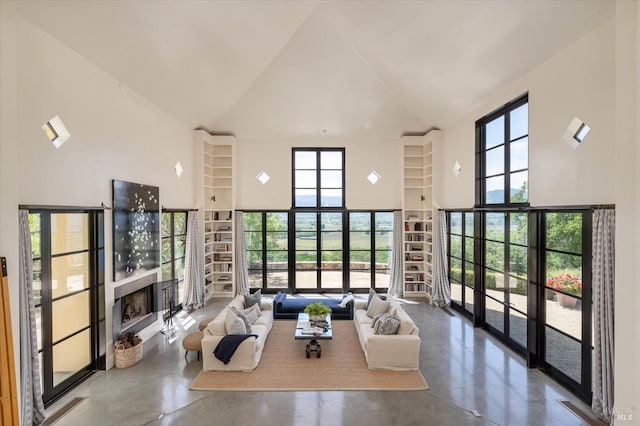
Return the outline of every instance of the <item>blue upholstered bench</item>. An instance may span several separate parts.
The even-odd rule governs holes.
[[[352,320],[354,313],[354,300],[349,301],[345,308],[338,306],[342,301],[330,298],[319,298],[287,297],[287,293],[278,292],[273,301],[273,311],[274,319],[297,319],[298,313],[303,312],[305,307],[309,304],[317,301],[321,301],[332,309],[331,320]]]

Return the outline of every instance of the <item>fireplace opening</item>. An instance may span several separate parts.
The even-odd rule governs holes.
[[[126,295],[122,298],[121,333],[126,332],[128,328],[143,320],[153,314],[153,284],[142,289],[138,290]]]

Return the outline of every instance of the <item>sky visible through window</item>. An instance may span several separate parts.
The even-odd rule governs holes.
[[[487,204],[497,204],[505,202],[505,193],[506,177],[509,173],[510,187],[506,202],[528,202],[528,102],[518,107],[485,124],[485,151],[484,155],[485,165],[485,192]],[[506,115],[509,115],[509,127],[505,128]],[[509,149],[509,159],[506,158],[507,144]]]

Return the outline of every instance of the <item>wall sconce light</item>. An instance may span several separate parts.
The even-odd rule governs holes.
[[[256,177],[256,179],[262,183],[263,185],[267,183],[270,179],[270,177],[265,171],[261,171]]]
[[[381,178],[381,176],[374,170],[367,176],[367,180],[372,184],[376,184]]]
[[[565,131],[563,135],[563,138],[572,148],[577,149],[580,145],[591,129],[588,125],[578,118],[574,117]]]
[[[174,165],[175,172],[178,178],[180,178],[184,170],[182,166],[180,161],[179,161]]]
[[[461,166],[458,161],[456,161],[453,167],[452,172],[454,176],[455,177],[457,178],[460,174],[461,170]]]
[[[57,115],[46,123],[41,126],[46,135],[58,150],[70,137],[70,133],[60,118]]]

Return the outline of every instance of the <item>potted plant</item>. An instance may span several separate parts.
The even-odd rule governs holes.
[[[310,304],[305,307],[304,312],[309,315],[310,321],[317,322],[322,321],[326,319],[326,315],[332,312],[331,308],[323,303],[318,301],[319,302],[314,302]]]
[[[582,295],[582,283],[580,278],[573,276],[567,273],[554,276],[547,281],[547,285],[553,289],[560,292],[555,293],[561,306],[571,308],[575,308],[577,301]]]

